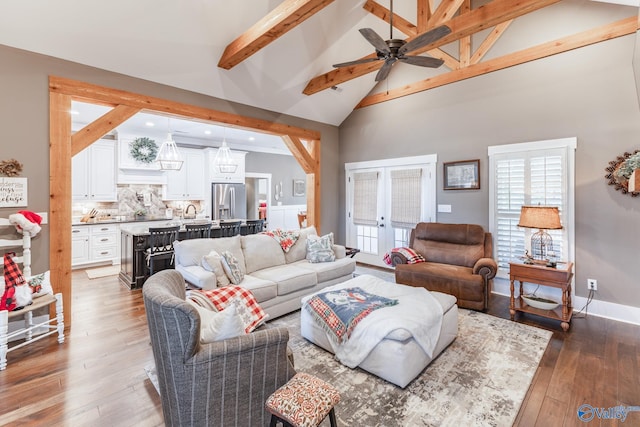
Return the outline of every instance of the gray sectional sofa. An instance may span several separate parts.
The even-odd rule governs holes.
[[[356,264],[354,259],[347,257],[344,246],[336,245],[332,247],[336,257],[335,261],[330,262],[312,263],[306,260],[308,236],[317,234],[314,226],[300,230],[299,238],[286,254],[276,239],[266,234],[259,234],[221,238],[184,240],[175,243],[175,269],[180,272],[187,282],[206,291],[222,285],[216,278],[216,274],[222,274],[208,260],[212,250],[220,254],[224,251],[229,251],[234,255],[245,277],[239,285],[251,291],[260,305],[272,319],[301,308],[301,298],[325,287],[351,279]]]

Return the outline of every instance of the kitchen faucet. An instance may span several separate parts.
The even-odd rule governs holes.
[[[194,204],[189,204],[185,210],[184,213],[184,217],[187,218],[189,217],[188,213],[190,208],[193,207],[194,214],[193,215],[194,219],[196,216],[197,210]]]

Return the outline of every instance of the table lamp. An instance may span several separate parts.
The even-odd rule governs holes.
[[[560,220],[559,211],[558,207],[546,206],[522,206],[518,226],[526,228],[536,228],[539,230],[531,235],[531,248],[533,259],[546,260],[549,252],[553,251],[553,244],[552,237],[544,230],[555,229],[561,229],[562,227]]]

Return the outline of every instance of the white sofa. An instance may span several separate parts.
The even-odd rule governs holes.
[[[336,258],[334,262],[311,263],[306,260],[307,236],[317,234],[314,226],[300,230],[299,238],[286,254],[276,239],[266,234],[259,234],[221,238],[183,240],[175,243],[175,269],[181,273],[188,283],[205,290],[212,289],[218,286],[215,273],[203,258],[214,250],[220,254],[224,251],[229,251],[235,256],[244,275],[243,281],[239,285],[251,291],[258,302],[270,318],[275,318],[301,308],[301,298],[328,286],[346,281],[352,277],[356,263],[354,259],[346,256],[344,246],[332,245]]]

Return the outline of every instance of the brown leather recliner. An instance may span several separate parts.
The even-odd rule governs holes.
[[[395,278],[397,283],[424,288],[453,295],[458,299],[458,306],[476,310],[483,310],[487,308],[493,278],[497,271],[497,264],[492,257],[492,234],[485,231],[480,225],[466,224],[419,223],[411,232],[410,241],[410,248],[424,257],[427,261],[414,264],[406,264],[407,260],[401,253],[393,253],[391,257],[392,263],[395,267]]]

